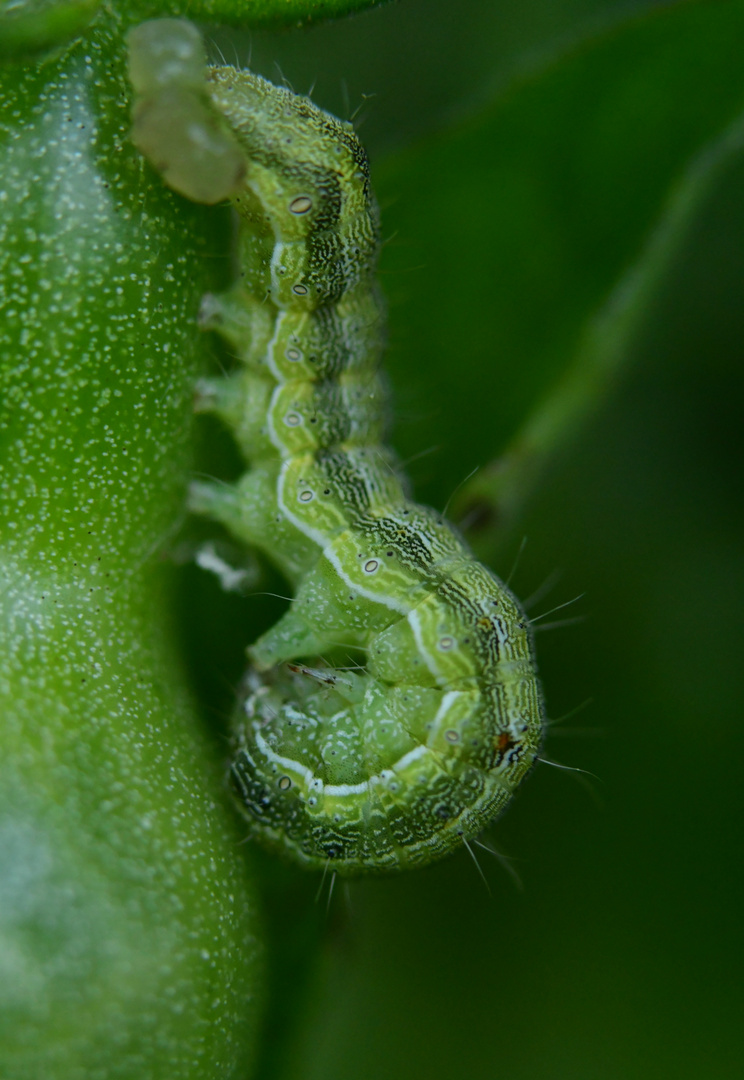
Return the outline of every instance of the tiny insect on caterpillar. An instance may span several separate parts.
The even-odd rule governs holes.
[[[133,139],[171,186],[189,198],[212,204],[229,197],[240,221],[239,280],[226,294],[204,298],[200,325],[220,333],[240,362],[235,373],[200,382],[198,408],[218,415],[231,429],[249,467],[236,485],[194,484],[190,509],[223,523],[237,539],[264,552],[290,581],[296,594],[286,614],[249,649],[250,665],[241,690],[230,777],[239,803],[256,838],[306,866],[353,874],[418,867],[446,855],[476,835],[502,811],[537,757],[545,719],[528,619],[507,587],[472,555],[456,531],[437,512],[412,502],[393,453],[383,445],[386,395],[378,369],[384,343],[384,306],[375,278],[380,226],[366,155],[352,128],[287,90],[233,67],[207,67],[202,40],[193,26],[180,20],[156,20],[130,33],[130,70],[135,92]]]

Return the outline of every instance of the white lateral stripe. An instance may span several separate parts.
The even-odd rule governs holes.
[[[275,239],[270,266],[270,276],[272,291],[272,295],[275,297],[280,287],[282,275],[279,274],[279,268],[282,262],[284,248],[278,223],[273,224],[274,235]]]
[[[254,734],[257,748],[264,754],[267,759],[279,765],[288,772],[301,775],[308,788],[318,795],[327,795],[333,797],[342,797],[368,793],[375,782],[383,782],[385,772],[390,776],[391,770],[387,769],[365,781],[355,784],[323,785],[319,778],[316,778],[310,769],[293,760],[281,756],[274,753],[258,731],[254,727]],[[425,746],[420,744],[400,758],[392,767],[392,771],[399,772],[403,770],[410,764],[431,751]],[[321,787],[317,788],[319,782]]]
[[[274,354],[285,314],[284,310],[278,309],[275,324],[274,332],[269,342],[266,350],[267,366],[269,370],[278,383],[282,384],[286,381],[280,373],[276,365],[274,358]]]
[[[386,595],[381,595],[371,592],[349,578],[342,568],[338,556],[332,549],[332,545],[328,544],[323,550],[323,554],[334,568],[344,583],[358,594],[372,601],[404,615],[408,612],[408,606],[396,601],[393,597]]]
[[[441,703],[433,722],[434,726],[439,726],[446,716],[455,702],[461,695],[462,691],[448,691],[443,695]]]
[[[428,748],[422,744],[420,744],[408,752],[394,764],[393,769],[397,772],[403,770],[411,763],[417,760],[426,754],[430,752]]]
[[[291,759],[286,758],[276,754],[268,745],[254,725],[254,734],[256,745],[268,760],[282,766],[286,771],[301,775],[309,787],[314,779],[312,771],[307,767]]]
[[[323,790],[325,794],[333,796],[344,796],[364,793],[369,791],[369,781],[365,781],[357,784],[326,785]]]
[[[267,423],[270,440],[279,453],[280,459],[282,447],[281,441],[277,434],[274,418],[275,407],[277,399],[285,384],[279,381],[272,394],[267,414]]]
[[[419,652],[425,663],[428,669],[440,685],[446,685],[446,680],[438,671],[429,652],[424,645],[421,624],[415,608],[412,608],[408,614],[407,618],[412,630]]]
[[[284,461],[280,470],[277,482],[277,502],[278,506],[295,527],[304,535],[317,544],[320,548],[324,548],[328,541],[326,536],[322,531],[314,529],[298,519],[288,508],[282,497],[283,484],[287,473],[294,462],[294,458],[289,458]]]

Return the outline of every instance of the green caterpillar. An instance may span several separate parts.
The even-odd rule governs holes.
[[[251,662],[239,701],[231,775],[238,801],[256,838],[306,866],[352,874],[420,866],[447,854],[480,832],[505,806],[537,757],[543,730],[543,708],[528,620],[505,584],[474,559],[463,541],[439,513],[411,501],[393,455],[383,444],[386,397],[378,369],[384,341],[384,308],[374,277],[379,244],[379,220],[365,154],[352,128],[303,99],[246,71],[207,65],[197,30],[183,21],[160,20],[142,25],[130,35],[132,81],[136,92],[133,139],[177,191],[206,203],[230,197],[240,220],[239,280],[226,295],[205,297],[200,323],[222,335],[240,362],[234,374],[200,383],[199,409],[216,413],[230,427],[250,468],[235,485],[195,484],[190,509],[222,522],[238,539],[263,551],[294,585],[295,598],[286,614],[248,650]]]

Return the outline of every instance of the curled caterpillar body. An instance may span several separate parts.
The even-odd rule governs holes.
[[[200,43],[189,24],[164,19],[137,29],[132,45],[142,90],[135,111],[134,139],[145,152],[153,140],[149,117],[158,116],[165,92],[196,94],[198,116],[230,167],[218,169],[214,188],[228,193],[240,219],[240,279],[227,295],[205,297],[200,322],[224,336],[241,363],[233,375],[201,382],[198,408],[218,414],[232,430],[250,467],[234,486],[199,484],[192,489],[191,509],[223,522],[237,538],[264,551],[295,586],[296,597],[281,620],[252,646],[236,722],[231,778],[239,803],[256,837],[308,866],[357,873],[419,866],[445,855],[481,830],[503,809],[535,760],[543,732],[543,708],[528,620],[503,582],[474,559],[459,535],[438,514],[411,501],[391,452],[383,446],[386,393],[378,368],[384,341],[384,308],[374,279],[380,229],[365,156],[352,128],[290,92],[230,66],[205,69]],[[201,144],[191,156],[182,143],[163,171],[178,190],[210,187]],[[140,74],[161,63],[164,43],[189,55],[186,79],[173,64],[168,79]],[[206,70],[204,83],[195,87],[195,69]]]

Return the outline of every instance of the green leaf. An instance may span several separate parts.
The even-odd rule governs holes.
[[[339,18],[387,3],[390,0],[192,0],[187,5],[181,0],[128,0],[112,5],[129,24],[155,17],[172,15],[246,27],[300,27]],[[61,47],[84,31],[99,8],[101,0],[0,0],[0,62],[21,59]]]
[[[190,0],[189,4],[180,0],[135,0],[126,4],[125,10],[130,15],[136,16],[137,20],[170,15],[247,27],[274,27],[307,25],[341,17],[390,2],[387,0]]]
[[[244,858],[236,858],[237,832],[225,799],[219,749],[203,733],[177,653],[178,629],[171,616],[167,547],[180,516],[189,464],[192,388],[200,350],[193,327],[200,294],[224,268],[222,220],[161,190],[127,141],[128,113],[120,36],[114,27],[99,30],[61,61],[3,77],[0,148],[2,322],[0,331],[0,1074],[13,1080],[32,1077],[243,1077],[251,1057],[261,994],[256,904]]]
[[[616,369],[630,357],[633,337],[667,260],[715,170],[739,146],[738,119],[744,103],[744,73],[738,51],[744,24],[742,3],[680,4],[638,19],[595,40],[514,86],[471,123],[389,162],[378,182],[382,197],[396,200],[385,216],[386,227],[404,242],[390,244],[385,256],[386,284],[392,303],[392,365],[402,399],[416,398],[416,412],[428,419],[409,426],[398,441],[405,456],[433,443],[443,448],[436,462],[436,476],[422,489],[426,498],[442,502],[474,466],[483,465],[514,438],[525,418],[542,409],[519,463],[520,475],[505,482],[499,466],[469,482],[456,500],[462,516],[475,508],[486,527],[497,528],[496,516],[516,509],[544,460],[612,385]],[[615,310],[630,281],[634,288],[632,318]],[[590,341],[612,309],[617,320],[605,327],[602,347]],[[459,434],[467,417],[468,441]]]
[[[92,18],[100,4],[100,0],[0,0],[0,59],[10,59],[48,50],[63,44],[83,31]]]

